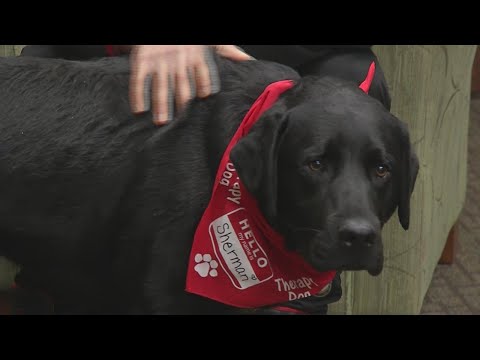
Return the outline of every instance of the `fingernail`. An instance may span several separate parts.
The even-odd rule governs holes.
[[[168,121],[168,116],[165,114],[159,114],[154,118],[154,122],[159,125],[163,125],[167,123]]]
[[[210,95],[211,93],[210,89],[208,88],[201,88],[200,90],[199,88],[198,95],[200,97],[206,97]]]
[[[131,100],[130,105],[131,112],[136,114],[139,113],[144,112],[139,105],[135,103],[132,101]]]

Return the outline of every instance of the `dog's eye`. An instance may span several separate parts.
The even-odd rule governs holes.
[[[319,171],[323,169],[323,163],[319,160],[316,160],[309,162],[308,167],[313,171]]]
[[[383,165],[380,165],[376,166],[375,170],[376,174],[377,177],[382,178],[386,177],[390,172],[388,167],[387,166],[382,164]]]

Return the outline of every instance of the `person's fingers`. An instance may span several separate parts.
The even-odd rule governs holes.
[[[151,104],[153,117],[156,124],[164,124],[173,116],[174,106],[178,112],[183,109],[188,101],[195,97],[204,98],[219,91],[220,83],[212,48],[221,56],[238,61],[254,59],[234,45],[218,45],[214,46],[198,45],[150,45],[134,47],[131,55],[132,63],[130,83],[130,99],[133,112],[145,112]],[[170,90],[170,79],[175,88]],[[152,80],[150,89],[146,80]]]
[[[129,91],[130,104],[132,109],[132,112],[137,113],[143,112],[147,110],[147,105],[144,101],[145,82],[149,71],[147,64],[141,62],[137,57],[133,57],[132,61]]]
[[[211,93],[211,82],[209,69],[206,62],[202,57],[202,61],[198,61],[194,69],[196,86],[196,92],[198,97],[208,97]]]
[[[175,95],[176,111],[178,112],[183,110],[188,101],[192,98],[187,68],[178,69],[176,74],[175,83]]]
[[[216,45],[215,48],[216,52],[220,55],[235,61],[240,61],[251,60],[254,58],[249,55],[241,50],[237,47],[233,45]]]
[[[187,59],[185,54],[179,54],[177,61],[177,68],[175,76],[175,92],[176,112],[181,111],[192,96],[190,88],[190,80],[188,74]]]
[[[210,82],[210,92],[211,94],[215,94],[219,92],[220,90],[220,78],[219,76],[217,64],[214,57],[214,50],[210,47],[205,47],[204,50],[204,59],[207,65],[209,70]]]
[[[152,108],[153,122],[158,125],[162,125],[166,123],[169,119],[169,103],[168,99],[169,85],[169,78],[168,67],[166,63],[158,63],[157,71],[153,73],[152,84]]]

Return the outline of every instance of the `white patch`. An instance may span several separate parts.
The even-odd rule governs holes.
[[[219,264],[237,289],[243,290],[269,280],[273,277],[273,271],[270,265],[267,255],[258,242],[255,237],[254,230],[250,227],[245,208],[239,208],[216,219],[209,225],[209,231],[216,258],[219,259]]]
[[[217,277],[218,275],[218,271],[216,270],[218,267],[218,263],[216,260],[212,260],[212,258],[210,254],[206,254],[202,255],[200,254],[196,254],[195,257],[195,261],[197,264],[194,268],[194,269],[200,276],[204,278],[209,276],[213,277]]]

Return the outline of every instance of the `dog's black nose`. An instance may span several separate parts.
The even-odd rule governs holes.
[[[357,219],[353,220],[347,220],[339,229],[339,238],[342,245],[346,247],[371,247],[374,245],[376,234],[375,230],[371,224],[364,220]]]

